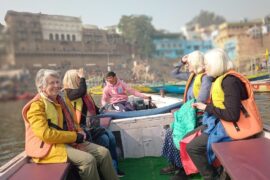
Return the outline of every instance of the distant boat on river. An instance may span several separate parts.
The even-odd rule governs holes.
[[[254,92],[270,92],[270,78],[262,80],[251,81],[252,89],[253,87]]]

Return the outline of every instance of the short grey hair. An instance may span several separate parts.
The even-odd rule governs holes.
[[[46,69],[40,69],[37,73],[36,75],[35,82],[36,87],[38,92],[40,93],[42,90],[42,88],[47,86],[47,81],[46,81],[49,76],[51,76],[59,79],[60,81],[60,76],[58,72],[54,70]]]
[[[208,67],[209,65],[209,72],[207,72],[209,76],[211,76],[215,78],[225,73],[229,70],[234,68],[234,64],[233,63],[229,58],[227,54],[224,50],[219,48],[216,48],[209,51],[205,54],[205,62]]]

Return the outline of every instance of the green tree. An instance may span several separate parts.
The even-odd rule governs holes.
[[[198,24],[202,27],[207,27],[207,26],[215,24],[215,25],[219,25],[224,22],[226,22],[226,19],[223,17],[219,15],[216,15],[215,13],[203,10],[201,10],[199,15],[195,16],[191,21],[186,24],[188,26],[192,26]]]
[[[152,18],[148,16],[144,15],[135,15],[125,16],[126,15],[122,16],[118,25],[118,27],[126,41],[132,46],[133,52],[132,52],[135,56],[139,55],[142,58],[146,58],[150,57],[154,49],[154,46],[152,42],[152,36],[155,31],[155,30],[151,22],[152,22]]]

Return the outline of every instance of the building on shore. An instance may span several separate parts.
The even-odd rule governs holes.
[[[126,44],[121,36],[113,31],[108,31],[95,28],[91,28],[82,24],[81,18],[68,16],[56,15],[49,15],[40,13],[18,12],[9,10],[6,14],[5,18],[7,33],[12,51],[11,50],[1,54],[9,54],[9,56],[13,58],[11,65],[15,67],[23,67],[28,69],[51,68],[55,68],[64,70],[70,68],[75,68],[88,66],[90,68],[94,68],[102,72],[107,71],[107,64],[114,62],[115,65],[121,64],[126,64],[130,57],[129,46]]]
[[[249,72],[253,72],[255,70],[259,70],[267,66],[268,59],[265,58],[265,53],[270,47],[270,35],[269,31],[270,23],[269,19],[266,18],[250,21],[245,20],[241,22],[227,22],[220,25],[217,36],[215,38],[214,42],[216,47],[223,48],[227,52],[229,56],[234,62],[238,71],[248,74]]]
[[[205,39],[199,38],[187,39],[183,34],[179,33],[161,33],[153,36],[153,43],[155,46],[155,51],[153,55],[155,59],[178,59],[183,56],[197,50],[204,52],[208,51],[209,49],[213,48],[211,39]]]

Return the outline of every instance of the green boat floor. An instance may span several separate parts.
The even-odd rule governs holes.
[[[119,168],[123,171],[124,171],[126,175],[125,176],[120,178],[120,180],[169,180],[172,175],[160,175],[159,173],[160,169],[168,165],[167,161],[163,158],[161,157],[145,157],[141,158],[129,158],[122,160],[119,161]],[[195,180],[202,180],[201,175],[198,174],[190,176],[190,179]]]

